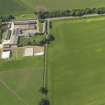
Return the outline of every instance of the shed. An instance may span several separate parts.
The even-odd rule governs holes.
[[[10,57],[10,55],[11,51],[3,51],[1,55],[1,58],[4,59],[9,59]]]

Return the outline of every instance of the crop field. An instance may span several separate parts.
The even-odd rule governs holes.
[[[100,17],[98,18],[91,18],[85,19],[69,20],[57,21],[53,21],[53,29],[51,29],[51,34],[52,32],[55,37],[55,42],[49,48],[49,68],[50,72],[51,88],[51,96],[52,104],[55,105],[104,105],[105,103],[105,17]]]
[[[5,61],[0,61],[0,105],[37,105],[40,99],[40,94],[39,90],[42,84],[42,78],[41,78],[43,70],[43,57],[31,57],[29,58],[23,58],[15,60]]]
[[[59,0],[52,0],[54,1],[50,0],[0,0],[0,14],[4,15],[11,14],[15,14],[17,15],[22,14],[26,14],[30,13],[28,14],[32,13],[30,14],[34,13],[35,10],[39,8],[43,8],[49,10],[55,10],[64,9],[79,8],[86,8],[93,7],[91,8],[96,7],[104,7],[105,5],[105,1],[103,0],[61,0],[63,1]]]
[[[36,8],[34,7],[41,6],[46,7],[48,9],[52,9],[50,10],[54,9],[58,9],[56,10],[63,9],[78,8],[84,8],[89,7],[87,8],[92,7],[98,7],[102,6],[100,7],[105,6],[105,1],[103,0],[61,0],[63,1],[59,0],[52,0],[54,1],[50,0],[29,0],[31,1],[27,0],[22,0],[21,1],[25,3],[23,4],[28,4],[26,5],[33,7],[34,10]]]
[[[0,0],[0,14],[4,14],[2,15],[7,14],[5,15],[16,13],[17,15],[18,11],[20,13],[24,11],[25,13],[26,9],[26,5],[22,4],[19,0]]]

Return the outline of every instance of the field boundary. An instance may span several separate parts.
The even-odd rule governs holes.
[[[81,19],[93,17],[98,17],[103,16],[104,18],[105,14],[102,15],[98,14],[92,14],[94,15],[90,15],[78,16],[74,17],[76,16],[71,16],[65,17],[67,16],[63,17],[58,17],[52,18],[48,18],[45,20],[52,20],[50,21],[57,20],[63,20],[76,19]]]

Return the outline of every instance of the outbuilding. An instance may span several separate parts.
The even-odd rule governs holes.
[[[1,59],[9,59],[10,57],[11,51],[3,51],[1,55]]]

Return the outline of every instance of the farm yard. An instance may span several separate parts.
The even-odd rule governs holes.
[[[1,31],[0,36],[1,38],[0,49],[3,49],[1,50],[1,54],[0,58],[4,59],[13,58],[14,58],[14,55],[18,57],[19,57],[20,54],[20,57],[25,55],[22,53],[21,55],[20,52],[22,52],[26,49],[29,49],[26,47],[32,47],[32,50],[31,55],[42,55],[44,54],[44,50],[43,43],[45,43],[46,39],[46,35],[44,35],[45,31],[45,24],[44,26],[45,22],[45,21],[39,25],[39,21],[37,20],[26,20],[22,21],[14,21],[7,23],[1,24]],[[38,49],[43,49],[41,50]],[[29,53],[30,49],[28,52]]]

